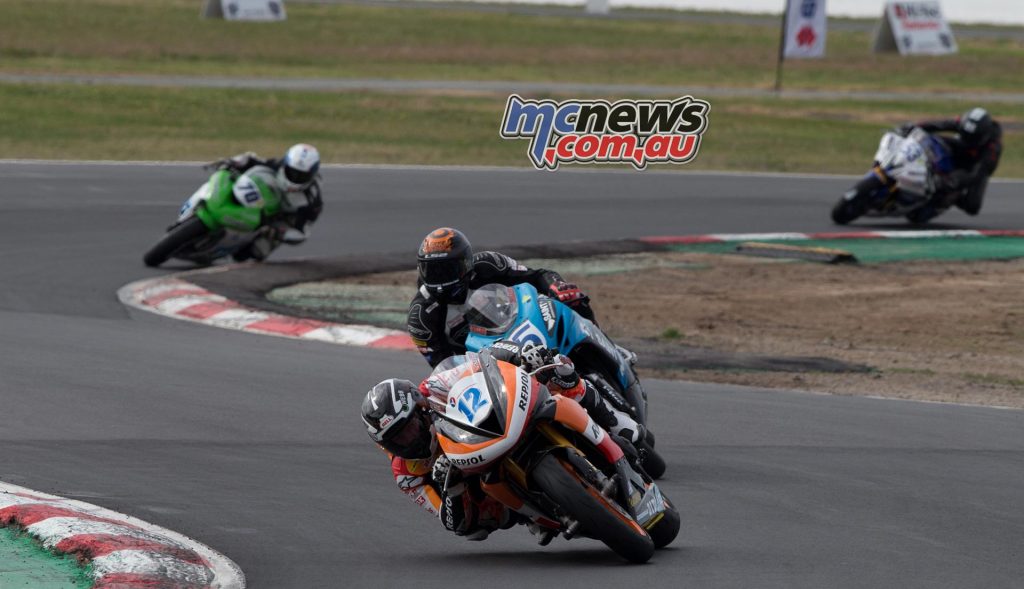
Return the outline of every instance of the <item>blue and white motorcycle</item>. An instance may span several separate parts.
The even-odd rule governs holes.
[[[600,395],[614,407],[647,428],[647,396],[633,367],[637,356],[613,343],[596,325],[557,300],[542,295],[530,284],[522,284],[512,287],[496,284],[490,284],[474,290],[468,299],[465,314],[471,328],[465,343],[467,350],[477,352],[500,340],[511,340],[522,345],[531,342],[566,355],[572,360],[581,376],[595,386]],[[665,472],[665,462],[654,450],[654,438],[648,428],[646,437],[635,443],[645,469],[652,478],[658,478]]]
[[[905,137],[894,131],[887,132],[881,139],[871,171],[840,198],[832,210],[831,217],[836,224],[844,225],[862,216],[877,217],[905,217],[913,223],[924,223],[943,210],[935,211],[928,205],[934,193],[936,175],[948,173],[954,169],[949,149],[942,140],[920,128],[914,127]]]

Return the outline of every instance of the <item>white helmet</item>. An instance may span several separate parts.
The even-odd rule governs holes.
[[[300,192],[309,187],[316,178],[320,167],[320,158],[318,150],[313,146],[306,144],[296,144],[289,148],[277,173],[278,183],[288,192]]]

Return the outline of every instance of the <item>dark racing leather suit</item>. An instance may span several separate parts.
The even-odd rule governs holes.
[[[434,299],[420,281],[417,293],[411,302],[407,320],[407,329],[415,345],[431,366],[435,366],[447,357],[466,352],[464,344],[469,331],[469,326],[457,304],[450,304]],[[555,298],[568,305],[579,314],[593,321],[595,316],[589,305],[589,298],[573,285],[569,284],[556,272],[540,268],[530,269],[507,256],[494,251],[482,251],[474,255],[472,272],[467,282],[470,290],[494,283],[511,286],[528,282],[541,293]]]
[[[944,120],[920,121],[912,125],[906,125],[901,128],[904,137],[914,125],[931,134],[936,134],[950,148],[954,170],[938,179],[934,201],[928,206],[935,211],[922,211],[922,215],[932,217],[950,206],[955,205],[971,215],[976,215],[980,209],[989,178],[997,168],[1002,150],[1002,132],[999,124],[993,120],[994,131],[990,139],[979,145],[970,145],[963,141],[957,133],[959,126],[959,119],[942,119]]]

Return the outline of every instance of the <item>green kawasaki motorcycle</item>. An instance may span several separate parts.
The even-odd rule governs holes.
[[[282,210],[282,198],[293,198],[292,192],[283,194],[275,188],[275,170],[265,166],[255,166],[233,180],[231,172],[219,169],[186,201],[180,210],[177,220],[157,243],[145,253],[143,260],[146,265],[152,267],[159,266],[171,258],[190,261],[200,265],[209,265],[219,258],[230,256],[237,261],[252,259],[262,260],[274,248],[276,239],[286,243],[299,243],[289,240],[288,234],[273,239],[273,230],[266,223]],[[300,194],[295,194],[294,198],[306,198]]]

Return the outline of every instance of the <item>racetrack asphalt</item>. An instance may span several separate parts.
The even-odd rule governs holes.
[[[1024,575],[1024,412],[651,380],[652,425],[670,468],[662,487],[682,511],[683,529],[676,543],[646,566],[627,566],[596,542],[557,540],[547,548],[536,547],[524,529],[500,532],[484,543],[469,543],[448,534],[395,489],[385,457],[368,442],[356,411],[364,390],[384,377],[422,378],[427,366],[411,354],[256,336],[176,321],[121,307],[113,293],[128,281],[169,272],[143,268],[140,258],[205,175],[196,167],[0,164],[0,277],[0,480],[95,503],[195,537],[237,562],[256,588],[445,586],[476,583],[498,588],[546,583],[564,587],[1018,587]],[[459,225],[480,247],[682,233],[829,230],[828,208],[853,179],[672,173],[468,170],[366,167],[326,170],[326,210],[309,243],[275,258],[413,251],[424,233],[438,225]],[[939,219],[948,227],[1011,229],[1024,227],[1021,183],[995,183],[979,218],[953,212]]]

